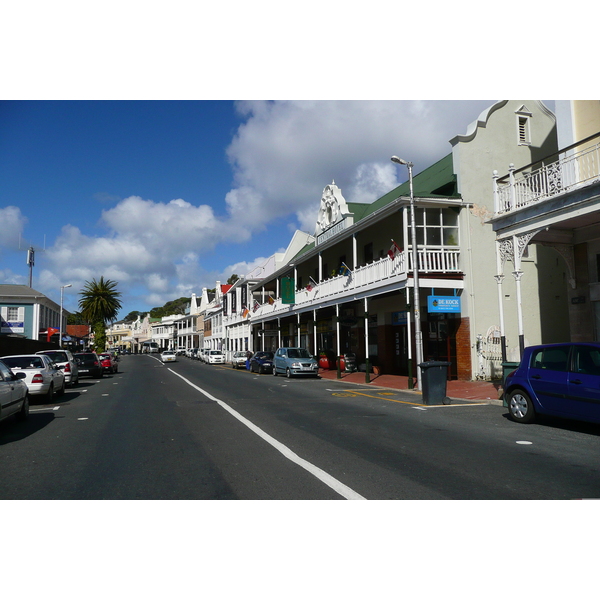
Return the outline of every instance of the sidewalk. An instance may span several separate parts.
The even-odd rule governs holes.
[[[467,381],[449,380],[447,384],[446,392],[449,398],[485,402],[502,405],[502,391],[500,382],[476,381]],[[370,374],[370,383],[365,383],[365,372],[341,373],[341,379],[337,380],[337,371],[320,369],[319,374],[321,378],[340,381],[347,383],[408,391],[408,378],[404,376],[389,375],[383,374],[378,375]],[[419,391],[415,389],[414,393],[420,395]]]

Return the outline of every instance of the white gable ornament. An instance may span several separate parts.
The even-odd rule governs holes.
[[[322,196],[315,229],[316,245],[320,244],[353,224],[353,213],[351,213],[339,187],[333,183],[325,187]]]

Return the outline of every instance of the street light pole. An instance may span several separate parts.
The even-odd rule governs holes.
[[[72,284],[67,284],[60,287],[61,291],[60,306],[59,329],[59,347],[62,348],[63,336],[63,297],[64,289],[68,287],[72,287]]]
[[[415,327],[415,338],[417,385],[418,389],[422,392],[422,379],[421,370],[419,366],[423,361],[423,353],[422,336],[420,316],[419,272],[418,257],[418,251],[416,231],[415,209],[414,198],[412,168],[414,163],[398,158],[396,155],[391,157],[392,162],[407,166],[409,175],[410,201],[411,223],[411,237],[413,272],[413,303]]]

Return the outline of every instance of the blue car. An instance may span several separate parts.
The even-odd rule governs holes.
[[[600,343],[563,343],[526,347],[519,367],[505,378],[505,398],[508,406],[510,418],[515,422],[532,423],[538,414],[542,414],[596,423],[600,423]]]
[[[250,371],[258,373],[273,373],[273,363],[274,353],[269,351],[259,351],[254,354],[250,360]]]

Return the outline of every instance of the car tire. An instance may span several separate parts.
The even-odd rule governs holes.
[[[28,419],[29,415],[29,396],[27,392],[24,398],[23,404],[18,414],[17,415],[17,419],[20,421],[25,421]]]
[[[275,365],[273,367],[273,375],[276,377],[278,375]]]
[[[51,384],[49,389],[45,396],[45,399],[47,403],[51,403],[53,399],[54,395],[54,389],[53,384]]]
[[[291,379],[292,376],[289,367],[286,370],[286,377],[289,379]]]
[[[520,389],[517,389],[510,392],[507,399],[508,409],[509,407],[509,416],[513,421],[526,424],[535,421],[535,410],[532,401],[527,393]]]
[[[61,396],[65,393],[66,389],[66,383],[63,379],[63,384],[62,388],[58,391],[55,393],[60,396]]]

